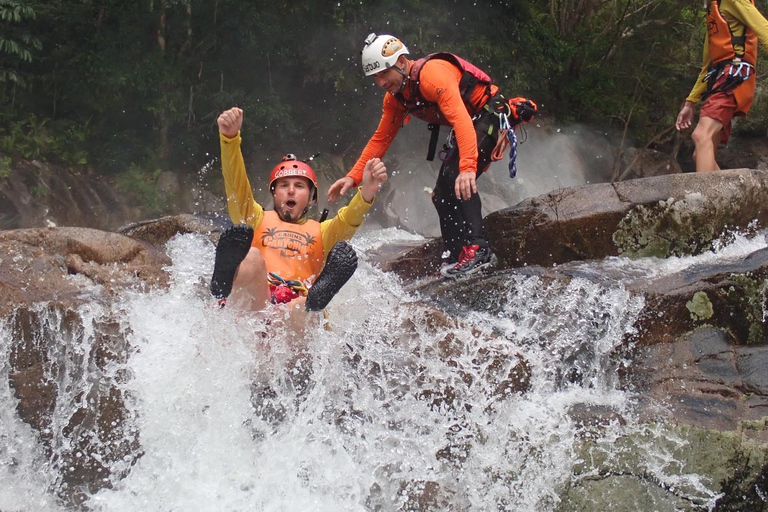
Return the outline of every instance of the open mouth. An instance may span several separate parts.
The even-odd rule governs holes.
[[[296,201],[292,200],[287,200],[284,205],[290,209],[293,209],[296,205]]]

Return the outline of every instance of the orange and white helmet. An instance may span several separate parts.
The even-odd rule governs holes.
[[[394,66],[400,55],[405,55],[409,54],[407,47],[397,38],[391,35],[377,35],[371,32],[365,40],[365,45],[362,51],[362,65],[365,76],[370,76],[381,71],[388,69]]]
[[[313,186],[313,200],[317,202],[318,188],[318,182],[314,170],[305,162],[297,159],[296,155],[290,154],[286,154],[283,158],[281,163],[274,167],[270,175],[269,183],[270,191],[274,191],[275,183],[279,178],[288,177],[302,177],[308,179]]]

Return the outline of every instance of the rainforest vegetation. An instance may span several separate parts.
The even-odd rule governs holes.
[[[561,123],[575,122],[630,137],[637,146],[670,144],[674,119],[700,68],[705,19],[703,2],[675,0],[269,0],[0,0],[0,178],[14,158],[37,159],[61,164],[72,172],[93,172],[147,184],[161,170],[193,174],[217,153],[215,118],[220,111],[235,104],[246,110],[245,147],[280,148],[301,144],[314,150],[356,156],[378,120],[381,94],[361,72],[358,54],[369,31],[399,35],[415,57],[439,50],[456,52],[487,71],[508,95],[527,95],[541,105],[540,116]],[[759,96],[749,123],[740,124],[741,133],[765,135],[765,108]],[[768,2],[760,0],[757,6],[765,13]]]

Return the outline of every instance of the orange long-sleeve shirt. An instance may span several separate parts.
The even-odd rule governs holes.
[[[422,97],[425,101],[436,104],[455,132],[459,154],[459,172],[476,172],[478,156],[477,140],[472,120],[462,100],[459,85],[463,71],[448,61],[440,59],[430,59],[421,69],[419,80],[419,89]],[[382,158],[402,126],[408,110],[391,94],[386,94],[383,101],[382,114],[378,127],[368,142],[361,155],[347,176],[353,179],[356,186],[360,184],[366,162],[372,158]],[[487,91],[484,87],[476,87],[471,98],[473,104],[480,102]],[[414,61],[407,61],[406,71],[410,72]],[[406,100],[410,100],[408,86],[403,91]],[[498,89],[493,85],[492,94]]]

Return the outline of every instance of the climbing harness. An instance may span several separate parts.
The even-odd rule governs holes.
[[[734,60],[721,63],[711,68],[701,81],[708,83],[708,89],[702,96],[702,101],[714,94],[719,93],[726,93],[732,91],[751,77],[754,69],[753,65],[739,59]],[[725,79],[717,85],[717,80],[725,74]]]
[[[706,100],[713,95],[721,92],[732,95],[736,102],[735,116],[742,116],[747,114],[753,102],[755,90],[755,78],[754,67],[758,52],[758,38],[756,33],[746,25],[743,26],[743,32],[739,35],[735,35],[742,30],[735,27],[736,33],[732,30],[730,22],[725,18],[720,10],[720,0],[709,0],[707,4],[707,23],[708,51],[710,60],[708,70],[703,80],[707,83],[707,89],[701,99]],[[744,3],[754,4],[755,0],[744,0]]]
[[[491,161],[498,161],[503,158],[505,150],[509,146],[509,160],[508,169],[510,178],[514,178],[517,174],[516,157],[519,142],[516,133],[516,128],[523,125],[533,119],[537,109],[536,103],[520,96],[506,101],[502,94],[498,93],[489,100],[484,107],[485,111],[497,116],[499,120],[498,140],[491,154]],[[450,130],[447,141],[437,156],[444,162],[453,156],[455,145],[454,130]],[[494,128],[494,123],[488,123],[487,134],[492,136]],[[472,118],[473,124],[484,114],[480,113]]]

